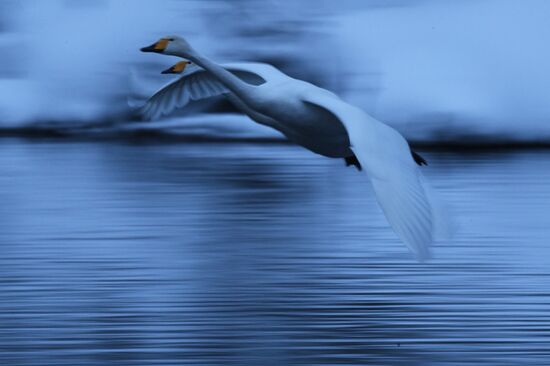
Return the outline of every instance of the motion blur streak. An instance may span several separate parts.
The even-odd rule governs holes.
[[[461,231],[453,244],[434,247],[434,260],[422,265],[415,261],[388,227],[366,182],[339,161],[321,159],[298,147],[281,145],[199,144],[58,143],[5,140],[0,145],[0,193],[0,364],[13,366],[134,365],[419,365],[547,365],[550,354],[550,250],[548,245],[550,153],[537,151],[507,154],[482,153],[463,156],[446,153],[424,153],[430,162],[429,179],[455,206]]]
[[[32,125],[71,129],[108,120],[123,124],[128,118],[127,96],[135,94],[146,95],[170,80],[158,73],[173,62],[137,52],[143,44],[166,34],[184,34],[200,49],[219,61],[257,60],[271,62],[289,74],[334,90],[379,119],[395,126],[408,137],[423,141],[550,141],[550,124],[546,123],[550,110],[546,92],[550,83],[550,53],[546,44],[550,36],[550,2],[541,0],[491,0],[469,1],[434,0],[340,1],[335,8],[334,1],[169,1],[122,0],[84,1],[56,0],[3,1],[0,5],[0,129]],[[250,136],[249,125],[243,121],[241,128],[243,135]],[[200,106],[193,113],[213,111],[210,106]],[[175,118],[177,127],[185,126],[185,118]],[[214,129],[221,131],[224,122],[213,122]]]

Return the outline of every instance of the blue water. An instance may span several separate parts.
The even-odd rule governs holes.
[[[452,205],[460,228],[454,243],[434,247],[434,260],[420,265],[415,261],[387,226],[364,176],[337,160],[326,159],[290,145],[272,144],[145,143],[2,139],[0,147],[0,364],[13,366],[84,365],[550,365],[550,213],[550,151],[461,153],[423,152],[430,164],[425,173]]]

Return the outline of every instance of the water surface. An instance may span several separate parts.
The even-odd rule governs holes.
[[[548,365],[550,361],[550,254],[548,238],[550,223],[550,151],[461,153],[423,152],[430,164],[425,173],[453,206],[460,230],[454,243],[436,245],[432,262],[417,264],[388,227],[363,175],[335,160],[325,159],[293,146],[273,144],[228,144],[30,141],[4,139],[0,144],[0,364],[7,365],[365,365]]]

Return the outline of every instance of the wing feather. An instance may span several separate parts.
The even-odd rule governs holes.
[[[191,100],[199,100],[229,93],[228,89],[209,73],[201,69],[196,70],[163,87],[152,96],[147,101],[137,112],[146,120],[151,120],[159,118],[160,116],[172,113],[175,109],[185,107]],[[281,73],[270,65],[258,63],[238,63],[224,65],[228,70],[244,81],[253,85],[259,85],[270,80],[276,80],[281,77]]]
[[[305,102],[332,113],[345,127],[348,132],[352,150],[368,175],[373,187],[378,202],[388,221],[398,236],[419,259],[427,259],[430,255],[429,246],[435,238],[436,226],[447,221],[442,217],[437,217],[445,214],[434,205],[435,200],[433,191],[429,190],[419,169],[413,159],[407,142],[396,130],[376,120],[357,108],[342,101],[330,93],[326,93],[321,89],[316,89],[316,93],[311,93],[306,97]]]

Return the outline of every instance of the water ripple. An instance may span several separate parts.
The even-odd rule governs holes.
[[[296,147],[277,145],[205,144],[52,143],[5,140],[0,147],[0,160],[4,173],[0,178],[2,200],[0,242],[0,363],[7,365],[299,365],[547,365],[550,358],[550,258],[547,243],[550,153],[537,151],[506,154],[478,154],[424,153],[432,163],[425,174],[452,204],[461,228],[454,243],[436,245],[433,262],[417,264],[388,228],[363,176],[339,161],[323,159]]]

